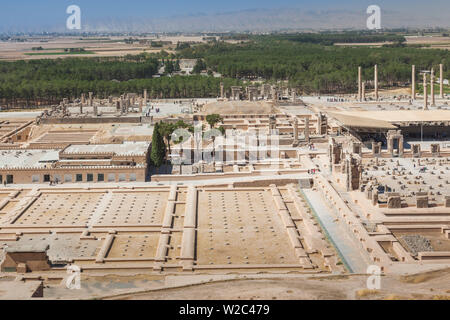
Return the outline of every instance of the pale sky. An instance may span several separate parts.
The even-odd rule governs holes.
[[[228,0],[224,1],[208,0],[171,0],[167,1],[143,0],[129,0],[123,1],[107,0],[16,0],[14,1],[2,1],[0,9],[0,32],[26,31],[30,32],[51,31],[64,31],[67,17],[66,8],[73,3],[81,8],[84,31],[94,31],[99,28],[113,29],[133,28],[168,29],[182,31],[184,25],[186,29],[212,31],[219,28],[232,28],[235,23],[237,29],[247,28],[244,21],[221,21],[220,17],[249,13],[253,20],[248,26],[263,27],[276,29],[284,27],[305,27],[300,20],[307,20],[312,27],[316,26],[333,28],[348,25],[355,28],[364,28],[365,10],[370,5],[379,5],[385,14],[387,27],[450,26],[445,22],[450,20],[450,0],[429,0],[425,1],[411,0],[342,0],[338,1],[322,0],[307,1],[301,0]],[[271,11],[280,21],[267,21],[264,26],[263,20],[270,16]],[[205,16],[206,20],[200,18]],[[139,23],[140,27],[135,26]]]

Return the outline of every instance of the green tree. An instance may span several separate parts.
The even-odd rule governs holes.
[[[158,130],[159,130],[161,136],[163,136],[167,144],[168,148],[168,153],[171,154],[171,149],[170,144],[171,140],[171,136],[176,129],[177,129],[176,125],[171,123],[165,122],[160,122],[158,126]]]
[[[211,114],[206,116],[206,120],[212,129],[213,128],[214,128],[216,124],[222,121],[224,121],[223,120],[219,114]]]
[[[178,72],[181,71],[180,62],[181,61],[177,59],[175,65],[174,70]]]
[[[173,61],[168,59],[167,61],[166,59],[165,66],[165,73],[168,74],[172,74],[174,72],[175,68],[174,63]]]
[[[197,61],[193,69],[193,73],[198,74],[202,71],[206,69],[206,65],[203,59],[197,59]]]
[[[152,163],[156,168],[160,168],[164,161],[166,152],[166,147],[162,136],[159,129],[159,123],[155,124],[154,130],[152,138],[152,142],[151,153],[150,158]]]

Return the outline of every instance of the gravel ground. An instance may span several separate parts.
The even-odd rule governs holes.
[[[430,241],[426,238],[420,235],[407,235],[409,236],[405,236],[401,237],[401,241],[404,243],[411,253],[415,256],[420,252],[425,252],[434,251]]]

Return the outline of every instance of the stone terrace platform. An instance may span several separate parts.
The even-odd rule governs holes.
[[[48,247],[47,254],[53,270],[61,270],[65,265],[73,263],[81,267],[84,272],[115,270],[144,270],[158,272],[177,272],[212,273],[230,271],[245,273],[250,272],[341,272],[345,271],[332,246],[328,243],[314,219],[308,206],[300,196],[296,185],[291,184],[286,186],[271,185],[266,187],[200,186],[120,187],[114,188],[72,188],[66,187],[46,188],[38,185],[32,189],[2,189],[0,193],[0,251],[5,248]]]

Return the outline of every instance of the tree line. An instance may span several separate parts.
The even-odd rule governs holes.
[[[218,97],[220,90],[220,82],[224,82],[226,90],[235,85],[246,85],[246,81],[258,78],[263,81],[270,82],[286,81],[291,87],[298,88],[303,94],[318,93],[342,93],[355,92],[357,88],[357,66],[363,67],[363,78],[371,85],[374,64],[378,64],[379,70],[380,87],[401,86],[408,85],[411,77],[411,64],[415,64],[418,71],[434,67],[436,71],[440,62],[445,65],[445,79],[450,77],[450,54],[448,50],[414,48],[397,45],[374,48],[359,46],[340,46],[328,45],[333,42],[400,40],[396,34],[350,33],[336,34],[307,34],[249,35],[246,42],[231,44],[219,41],[214,43],[195,45],[179,45],[175,55],[163,51],[157,54],[144,54],[107,58],[78,58],[47,60],[48,59],[8,62],[0,61],[0,104],[10,107],[55,104],[64,98],[77,98],[83,93],[92,91],[96,96],[105,98],[111,95],[119,95],[125,92],[141,93],[146,88],[151,98],[171,98]],[[222,79],[209,76],[173,76],[172,73],[180,70],[180,62],[182,58],[197,59],[194,74],[206,69],[210,75],[214,72],[222,74]],[[159,78],[154,78],[162,64],[166,67],[166,74]]]
[[[10,83],[0,83],[0,96],[5,102],[1,104],[12,106],[22,105],[27,106],[38,104],[43,105],[59,103],[64,98],[75,99],[80,97],[82,93],[93,92],[96,97],[101,98],[106,98],[110,96],[117,96],[126,92],[141,94],[145,88],[148,90],[149,98],[155,99],[178,98],[211,98],[218,97],[220,93],[220,84],[222,81],[227,89],[235,85],[243,85],[241,81],[228,78],[224,79],[194,75],[195,76],[184,76],[164,77],[149,79],[140,79],[121,82],[105,81],[101,80],[93,81],[62,80],[44,81],[37,81],[25,80],[16,86]]]
[[[331,46],[278,39],[273,36],[259,36],[246,43],[232,44],[221,42],[213,44],[206,44],[183,49],[178,52],[180,58],[203,59],[208,69],[219,73],[226,77],[242,79],[252,79],[259,78],[269,81],[276,81],[283,80],[288,81],[290,86],[295,87],[306,93],[339,93],[354,92],[357,88],[357,69],[360,65],[363,69],[363,77],[369,81],[373,79],[373,65],[379,64],[380,86],[401,86],[409,83],[411,76],[411,65],[415,63],[417,70],[435,68],[436,71],[440,62],[447,66],[445,76],[449,78],[450,52],[446,50],[412,48],[397,46],[376,48],[360,46],[356,47],[338,46]]]
[[[350,31],[352,32],[332,33],[306,33],[284,34],[260,37],[265,40],[269,39],[276,40],[287,40],[302,43],[306,43],[326,45],[332,45],[336,43],[367,43],[390,42],[402,43],[406,41],[404,36],[393,33],[381,33],[357,31]]]

